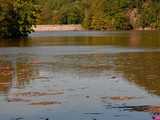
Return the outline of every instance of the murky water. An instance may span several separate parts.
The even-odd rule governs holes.
[[[33,33],[28,40],[0,40],[0,120],[80,120],[153,120],[159,120],[160,116],[160,32],[155,32],[57,32],[37,33]]]

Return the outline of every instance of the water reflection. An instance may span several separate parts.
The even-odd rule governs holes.
[[[1,54],[0,63],[1,69],[0,76],[1,80],[0,83],[1,93],[6,96],[6,102],[12,103],[11,106],[12,106],[16,103],[20,104],[23,103],[22,106],[27,107],[26,105],[38,107],[41,106],[45,106],[60,105],[64,106],[80,104],[85,108],[82,104],[84,101],[89,100],[97,102],[100,101],[96,98],[100,98],[107,111],[116,108],[123,109],[124,111],[128,111],[159,112],[158,101],[157,103],[158,99],[151,97],[146,91],[154,95],[160,95],[159,83],[160,63],[160,57],[159,52],[149,53],[151,52],[146,52],[142,53],[130,53],[108,54],[64,55],[46,56],[32,55],[6,56],[8,55],[2,56]],[[102,105],[99,103],[96,105],[91,104],[92,107],[96,107],[98,105]],[[91,112],[87,111],[84,113],[100,113],[98,112]],[[68,100],[72,102],[66,103],[63,101],[68,101]],[[143,106],[145,104],[150,104],[152,105]],[[89,116],[93,114],[84,114]],[[141,103],[141,107],[137,105]],[[137,106],[131,106],[136,104]],[[105,115],[109,115],[106,112]]]
[[[25,83],[29,83],[29,81],[33,79],[33,77],[38,75],[37,71],[33,70],[34,69],[32,64],[28,64],[27,61],[29,60],[24,58],[22,59],[13,59],[11,60],[1,59],[0,66],[0,72],[1,70],[0,75],[1,80],[0,82],[1,88],[5,88],[5,87],[9,88],[13,88],[14,87],[19,88],[24,87]],[[5,93],[9,90],[7,89],[2,89],[1,91],[5,92]],[[3,59],[3,56],[2,57]],[[26,62],[23,62],[24,61]]]
[[[0,60],[0,79],[1,77],[0,82],[0,91],[1,93],[5,92],[6,93],[10,87],[11,86],[10,82],[12,78],[12,68],[10,63],[8,62],[10,61]]]
[[[39,120],[44,119],[55,120],[82,120],[80,119],[87,120],[107,120],[105,119],[114,120],[129,120],[127,119],[136,120],[142,119],[149,120],[153,119],[158,120],[160,110],[159,101],[160,89],[159,85],[160,73],[160,55],[158,49],[151,50],[147,48],[159,48],[159,36],[155,31],[155,36],[151,36],[151,34],[132,32],[122,33],[117,35],[113,34],[106,36],[87,37],[83,38],[82,36],[64,37],[44,37],[40,38],[36,37],[28,40],[29,41],[21,41],[11,44],[6,41],[1,41],[0,45],[7,48],[0,48],[0,107],[0,115],[3,120],[12,120],[20,118],[26,120]],[[72,45],[89,45],[86,47]],[[68,45],[62,47],[56,45]],[[39,45],[43,47],[34,47]],[[128,49],[124,49],[123,47],[128,47]],[[91,45],[99,45],[95,46],[88,46]],[[154,39],[151,42],[150,39]],[[143,47],[148,49],[142,49]]]
[[[140,33],[136,32],[132,32],[130,33],[129,42],[129,46],[134,47],[140,47],[140,39],[141,41],[140,35],[141,37]]]
[[[146,89],[148,92],[153,93],[157,95],[160,95],[160,85],[159,87],[160,81],[160,56],[159,52],[155,53],[149,52],[151,53],[140,53],[142,54],[137,53],[123,54],[118,55],[116,61],[117,67],[117,71],[122,72],[123,72],[124,76],[131,82],[136,84]]]
[[[85,33],[87,32],[57,32],[51,32],[48,36],[48,32],[37,33],[33,33],[29,39],[27,40],[7,40],[1,39],[0,42],[0,47],[11,47],[16,46],[20,47],[29,46],[50,46],[57,45],[55,46],[62,45],[64,46],[69,45],[91,45],[89,46],[102,45],[118,46],[129,47],[143,47],[156,48],[160,47],[160,36],[159,31],[151,31],[147,32],[140,31],[142,32],[136,31],[133,31],[129,32],[91,32],[88,34]]]
[[[117,79],[117,75],[119,74],[127,80],[133,84],[133,83],[141,87],[146,89],[149,93],[153,93],[156,95],[160,95],[159,81],[160,77],[160,56],[159,52],[147,53],[127,53],[113,54],[115,55],[109,54],[103,54],[81,55],[58,55],[51,57],[42,57],[38,56],[26,55],[15,57],[8,58],[4,56],[1,56],[0,63],[0,71],[1,84],[0,82],[1,87],[1,91],[5,93],[7,92],[9,88],[24,88],[25,85],[32,84],[31,81],[38,80],[46,80],[52,79],[55,75],[60,74],[69,75],[77,77],[80,79],[86,78],[90,79],[94,78],[98,76],[106,77],[106,75],[112,79]]]

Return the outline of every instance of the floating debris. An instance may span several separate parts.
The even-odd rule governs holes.
[[[60,95],[65,93],[63,92],[57,92],[53,93],[49,92],[24,92],[22,93],[16,93],[12,95],[15,96],[25,96],[29,97],[36,96],[42,96],[55,95]]]
[[[14,119],[16,120],[23,120],[25,118],[20,117],[18,118]]]
[[[43,106],[44,106],[56,104],[61,104],[61,102],[55,101],[44,101],[40,102],[32,102],[30,105],[40,106],[38,105]]]
[[[151,105],[145,105],[141,106],[129,106],[115,107],[112,108],[119,108],[124,110],[125,111],[132,111],[145,112],[160,112],[160,105],[155,106]]]
[[[114,79],[118,78],[115,76],[110,77],[113,79]]]
[[[90,96],[86,96],[86,98],[90,98]]]
[[[9,97],[8,102],[30,102],[32,100],[27,99],[17,98],[10,98]]]
[[[83,114],[95,115],[100,115],[104,113],[85,113]]]
[[[122,101],[127,100],[137,99],[137,97],[127,96],[114,96],[109,98],[113,100],[118,100]]]

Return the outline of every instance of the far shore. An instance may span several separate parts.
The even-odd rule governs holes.
[[[84,31],[85,29],[79,24],[72,24],[68,25],[36,25],[36,27],[34,29],[35,32],[45,32],[60,31]],[[149,27],[145,28],[139,28],[133,29],[136,31],[153,31],[157,30]]]

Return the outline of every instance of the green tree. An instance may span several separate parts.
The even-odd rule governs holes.
[[[155,29],[160,29],[160,0],[0,0],[1,4],[0,5],[0,36],[27,36],[32,30],[32,25],[39,24],[82,24],[83,27],[87,29],[100,30],[127,30],[139,28],[145,28],[147,27]],[[39,4],[41,11],[38,22],[37,24],[37,17],[39,10],[37,6]]]
[[[140,16],[141,15],[139,20],[139,24],[142,28],[149,27],[153,28],[160,29],[160,2],[159,2],[155,0],[151,1],[149,2],[151,3],[145,4],[144,4],[140,12]]]
[[[8,37],[12,38],[23,37],[27,37],[29,33],[31,33],[33,30],[33,26],[36,25],[37,20],[38,16],[39,11],[40,12],[39,8],[35,3],[33,0],[1,0],[0,9],[0,37]]]
[[[41,6],[42,11],[41,14],[42,17],[40,19],[39,24],[80,24],[82,21],[84,16],[83,14],[83,10],[81,2],[81,0],[39,0],[39,3]]]

